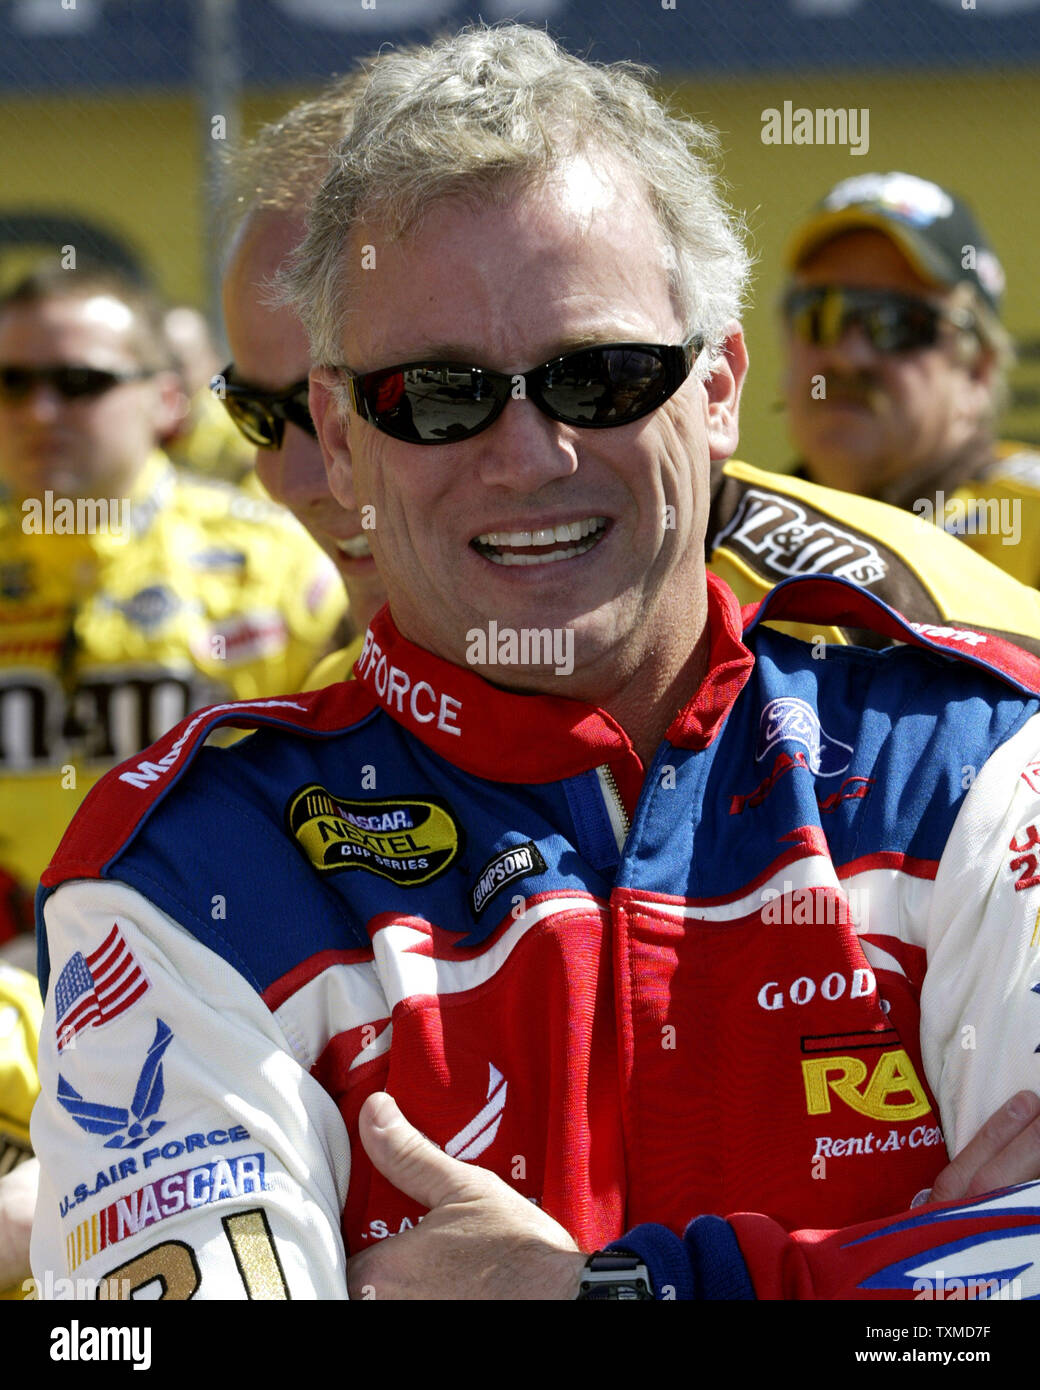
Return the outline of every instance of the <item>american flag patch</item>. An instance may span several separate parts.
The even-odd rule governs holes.
[[[117,926],[113,925],[112,930],[98,948],[86,956],[79,952],[73,953],[62,969],[55,985],[56,1037],[59,1053],[84,1028],[102,1026],[122,1014],[149,989],[149,981],[125,942]]]

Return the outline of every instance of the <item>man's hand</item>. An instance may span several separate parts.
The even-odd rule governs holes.
[[[40,1169],[38,1159],[31,1158],[17,1166],[0,1179],[0,1290],[20,1284],[30,1277],[29,1246],[31,1227],[35,1209]]]
[[[991,1116],[974,1137],[935,1179],[929,1201],[958,1200],[1040,1178],[1040,1097],[1028,1090],[1016,1094]]]
[[[373,1164],[394,1186],[430,1210],[419,1226],[352,1256],[348,1263],[348,1285],[351,1298],[422,1299],[570,1299],[576,1294],[585,1258],[564,1228],[489,1171],[448,1157],[406,1121],[389,1095],[379,1092],[367,1099],[360,1115],[360,1138]],[[952,1201],[1040,1178],[1040,1096],[1023,1090],[1001,1106],[950,1164],[936,1178],[929,1201]]]
[[[393,1186],[430,1210],[421,1224],[352,1256],[347,1265],[350,1298],[407,1299],[570,1299],[576,1295],[585,1258],[565,1229],[490,1171],[450,1158],[407,1122],[389,1095],[381,1092],[368,1097],[360,1113],[360,1138],[370,1160]]]

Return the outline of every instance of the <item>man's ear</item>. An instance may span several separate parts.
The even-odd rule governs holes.
[[[309,374],[309,409],[314,422],[326,469],[330,491],[342,506],[351,511],[357,510],[354,492],[351,455],[347,436],[349,417],[348,409],[342,400],[343,383],[333,370],[315,367]]]
[[[997,352],[985,344],[968,342],[965,334],[964,341],[957,344],[963,376],[962,381],[957,390],[954,410],[956,418],[973,431],[986,428],[998,412],[996,397],[1000,382],[1000,366]]]
[[[736,451],[739,440],[739,400],[748,365],[748,356],[741,327],[734,319],[727,327],[727,335],[716,356],[712,374],[704,383],[708,401],[708,435],[710,456],[713,461],[721,461],[729,458]]]
[[[987,395],[992,394],[996,388],[1000,367],[999,358],[996,349],[981,342],[968,364],[968,373],[972,383],[977,383]]]

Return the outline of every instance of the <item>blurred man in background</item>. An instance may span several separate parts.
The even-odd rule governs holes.
[[[959,536],[994,563],[1029,585],[1040,583],[1040,456],[1020,445],[998,443],[994,431],[1007,394],[1006,374],[1013,357],[1012,341],[998,318],[1005,274],[968,205],[937,184],[899,172],[853,177],[832,189],[792,237],[786,256],[791,278],[781,306],[787,361],[784,385],[791,431],[804,476],[818,483],[896,504]]]
[[[156,444],[177,418],[179,395],[158,306],[149,295],[106,270],[43,271],[20,282],[0,300],[0,486],[8,494],[0,519],[0,866],[6,885],[0,941],[30,929],[29,906],[38,876],[85,791],[108,766],[140,749],[202,703],[295,690],[326,645],[345,605],[333,570],[289,517],[225,484],[179,475]],[[20,963],[32,965],[31,938],[27,939]]]
[[[163,449],[175,464],[210,477],[219,477],[239,484],[251,473],[254,452],[233,424],[211,391],[211,380],[220,367],[220,361],[204,315],[190,305],[178,305],[165,311],[163,324],[173,363],[180,379],[181,413],[173,432],[162,440]]]
[[[234,228],[223,281],[224,318],[233,360],[216,387],[234,421],[256,448],[256,472],[270,495],[291,510],[336,564],[349,596],[354,637],[346,649],[323,662],[307,684],[313,687],[348,677],[368,623],[386,599],[385,590],[373,560],[361,514],[343,509],[328,490],[325,468],[307,405],[309,357],[306,335],[293,310],[273,302],[272,281],[305,233],[305,211],[328,170],[330,154],[350,127],[357,93],[367,79],[360,71],[338,81],[266,127],[231,159],[230,173],[235,191],[232,212]]]

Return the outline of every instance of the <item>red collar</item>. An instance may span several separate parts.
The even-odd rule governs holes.
[[[709,632],[710,638],[707,673],[696,693],[681,709],[667,731],[666,738],[677,747],[701,749],[711,744],[751,673],[755,657],[742,641],[743,625],[742,611],[736,596],[719,577],[706,570]]]
[[[610,765],[627,804],[642,782],[643,770],[624,730],[608,713],[582,701],[541,694],[524,695],[498,688],[468,669],[459,667],[408,641],[397,631],[387,606],[372,619],[354,674],[392,718],[439,755],[471,774],[501,783],[536,783],[573,776],[604,764]],[[741,641],[741,612],[735,596],[721,580],[707,572],[708,623],[710,636],[708,675],[668,729],[668,740],[680,747],[701,748],[711,743],[750,673],[754,658]]]

